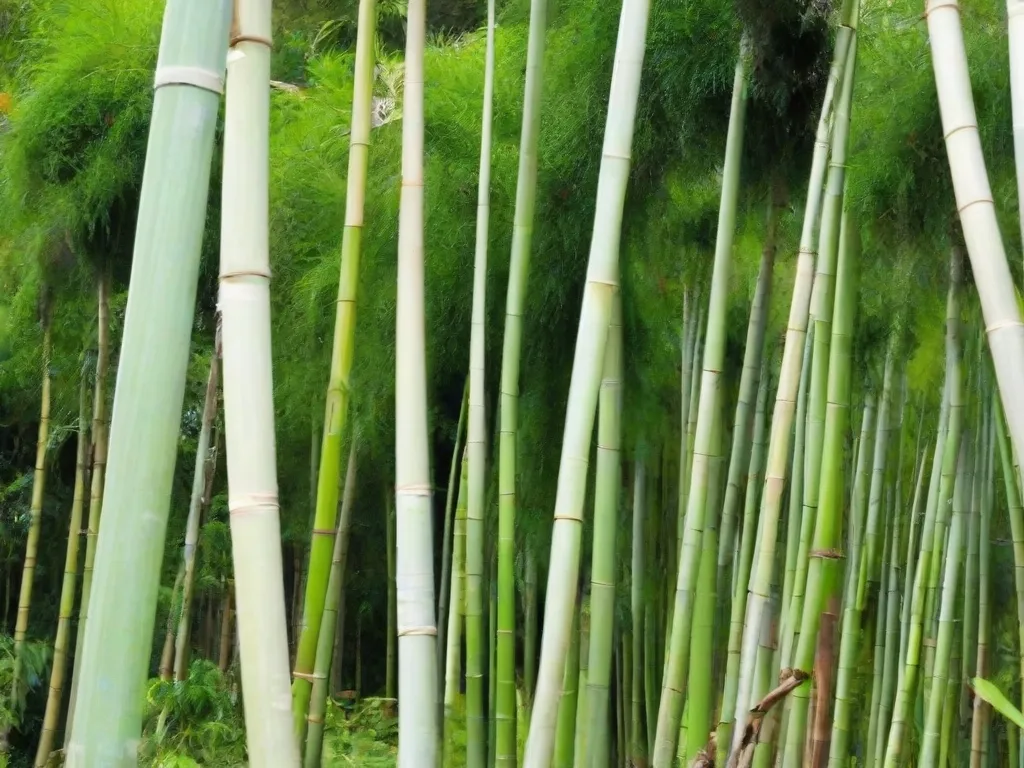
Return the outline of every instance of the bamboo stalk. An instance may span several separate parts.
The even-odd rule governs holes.
[[[631,583],[630,592],[631,608],[630,655],[631,661],[629,762],[637,768],[646,768],[648,761],[649,745],[644,723],[644,656],[643,649],[644,627],[644,586],[646,563],[645,531],[646,527],[646,473],[643,458],[636,458],[633,480],[634,487],[632,521],[631,564],[630,571]]]
[[[143,710],[139,705],[139,684],[146,676],[176,454],[215,131],[219,108],[231,10],[227,1],[168,0],[157,64],[153,110],[138,215],[133,260],[111,423],[109,461],[89,613],[79,664],[81,671],[73,729],[66,753],[66,767],[101,766],[134,768]]]
[[[444,701],[446,724],[446,729],[454,728],[454,724],[450,722],[453,715],[456,701],[460,689],[462,654],[462,635],[465,611],[465,543],[467,467],[464,451],[460,462],[461,466],[453,540],[451,598],[447,615],[448,628],[447,638]]]

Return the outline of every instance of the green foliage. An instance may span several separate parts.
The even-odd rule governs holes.
[[[52,656],[52,650],[46,642],[27,641],[23,647],[17,700],[13,700],[6,692],[12,691],[15,670],[13,637],[6,635],[0,635],[0,690],[6,693],[0,698],[0,731],[23,726],[28,700],[45,689],[49,673],[49,667]]]
[[[975,677],[971,682],[971,686],[975,694],[980,697],[1006,718],[1019,728],[1024,728],[1024,715],[1000,690],[995,684],[981,677]]]

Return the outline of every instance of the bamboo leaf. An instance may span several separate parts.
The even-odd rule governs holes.
[[[994,683],[979,677],[974,677],[971,684],[975,694],[979,696],[996,710],[1019,728],[1024,728],[1024,715],[1002,692]]]

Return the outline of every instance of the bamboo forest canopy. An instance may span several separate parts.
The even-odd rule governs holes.
[[[53,470],[42,509],[44,530],[62,529],[73,492],[80,373],[96,369],[96,276],[110,275],[111,382],[116,381],[165,4],[145,0],[0,0],[0,564],[8,575],[0,633],[9,631],[10,575],[22,560],[28,527],[45,327],[49,327],[51,389],[48,462]],[[749,314],[771,210],[779,217],[765,356],[770,363],[781,358],[815,133],[834,53],[839,3],[832,0],[653,0],[620,243],[623,340],[623,457],[661,455],[666,466],[678,462],[683,295],[704,309],[710,293],[736,58],[747,63],[747,107],[724,348],[728,380],[739,380]],[[943,388],[949,249],[959,239],[956,207],[921,0],[861,0],[845,204],[862,240],[852,359],[857,407],[882,387],[886,349],[894,343],[909,402],[927,405],[930,425]],[[354,0],[282,0],[274,3],[269,146],[269,212],[275,428],[283,539],[296,547],[310,539],[315,481],[309,452],[323,430],[323,393],[330,369],[346,198],[359,3]],[[538,160],[538,187],[524,316],[519,410],[518,531],[547,554],[568,391],[591,235],[621,5],[603,0],[553,0],[548,10]],[[425,263],[427,376],[433,484],[444,490],[455,447],[468,367],[486,38],[486,4],[475,0],[429,0],[425,60]],[[394,483],[396,298],[407,6],[405,0],[378,0],[371,130],[347,442],[360,445],[359,487],[352,612],[382,612],[384,522],[367,513]],[[496,22],[486,318],[488,436],[495,432],[519,160],[530,12],[529,0],[498,0]],[[1023,279],[1011,112],[1006,6],[998,0],[978,0],[963,6],[963,22],[980,134],[1014,281]],[[168,615],[202,430],[203,396],[216,336],[222,200],[209,195],[159,616]],[[204,540],[213,554],[202,561],[200,596],[231,577],[224,478],[217,476]],[[63,545],[41,548],[29,637],[48,637],[57,619]],[[498,435],[488,441],[487,526],[496,521]],[[223,105],[214,145],[211,190],[221,189],[224,132]],[[731,414],[739,393],[727,384],[721,412]],[[372,661],[366,676],[384,678],[383,665]],[[366,637],[383,642],[385,628],[374,626]],[[964,293],[974,293],[969,263]],[[675,509],[673,487],[662,501]]]

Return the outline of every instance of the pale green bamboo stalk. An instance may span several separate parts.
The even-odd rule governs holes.
[[[859,231],[851,214],[844,209],[840,236],[835,303],[828,367],[828,397],[821,470],[822,487],[807,579],[807,594],[801,620],[801,628],[793,659],[793,668],[811,676],[821,612],[825,610],[829,597],[839,590],[845,463],[842,449],[849,419],[853,330],[857,299],[857,276],[860,246]],[[810,684],[808,679],[789,695],[790,707],[783,760],[783,766],[799,766],[806,731]],[[850,46],[851,58],[855,55],[855,46]]]
[[[1020,673],[1024,680],[1024,651],[1019,650],[1024,648],[1024,514],[1016,473],[1013,468],[1009,441],[1001,405],[997,399],[993,397],[992,410],[994,415],[996,439],[998,447],[1005,494],[1013,544],[1014,566],[1014,581],[1016,589],[1018,628],[1018,647],[1020,659]]]
[[[448,623],[446,657],[444,699],[446,730],[453,728],[454,724],[450,722],[460,689],[462,654],[462,638],[465,609],[465,533],[467,507],[466,494],[468,475],[467,461],[464,450],[460,461],[461,467],[454,526],[450,599],[447,616]]]
[[[973,404],[974,417],[972,421],[975,427],[971,465],[968,469],[967,508],[967,532],[963,598],[960,619],[962,637],[960,646],[961,656],[960,680],[967,681],[978,675],[973,669],[977,651],[976,647],[978,624],[979,577],[978,566],[980,543],[978,539],[980,531],[980,493],[982,481],[981,459],[984,451],[984,435],[981,429],[981,398],[976,398]],[[956,706],[959,714],[959,724],[967,721],[970,701],[967,686],[963,684],[961,694],[957,698]]]
[[[242,682],[248,751],[252,766],[283,766],[297,764],[300,750],[293,729],[289,696],[289,657],[284,590],[275,442],[272,362],[269,239],[269,149],[272,0],[236,0],[227,77],[219,296],[222,319],[225,441],[237,624],[239,628]]]
[[[64,763],[71,768],[102,766],[134,768],[141,729],[140,683],[146,676],[177,447],[214,140],[230,24],[230,3],[170,0],[166,6],[155,80],[155,95],[139,207],[133,259],[111,423],[109,460],[88,621],[79,662],[82,671],[75,706],[75,720]]]
[[[647,764],[649,749],[647,734],[644,724],[644,678],[643,665],[645,557],[646,503],[646,474],[643,458],[636,458],[633,481],[634,486],[632,520],[631,565],[630,569],[631,623],[630,643],[631,659],[631,678],[630,737],[629,757],[631,764],[644,768]]]
[[[690,665],[691,632],[702,551],[702,540],[707,528],[707,505],[715,420],[720,418],[721,403],[719,396],[721,373],[724,367],[725,329],[735,223],[746,108],[746,43],[742,43],[736,65],[723,171],[714,264],[708,307],[708,314],[693,460],[682,545],[680,553],[670,639],[667,649],[653,753],[653,768],[669,768],[675,755]]]
[[[76,467],[71,511],[68,525],[69,529],[58,615],[58,624],[54,644],[49,686],[41,735],[34,762],[35,768],[45,768],[52,752],[59,723],[64,679],[68,661],[68,645],[78,572],[78,556],[85,491],[85,474],[87,466],[88,430],[88,381],[84,364],[80,375],[79,398],[79,411],[76,446]]]
[[[538,154],[547,17],[547,0],[531,0],[516,193],[509,267],[500,379],[498,487],[498,588],[499,620],[502,630],[513,638],[513,654],[515,633],[515,530],[519,380],[524,312],[536,202]],[[530,546],[525,546],[526,593],[524,597],[524,673],[527,708],[532,708],[536,673],[536,616],[535,593],[535,567]],[[507,643],[502,643],[501,666],[507,671]]]
[[[988,678],[988,656],[991,615],[990,594],[991,521],[994,450],[993,420],[990,409],[985,413],[982,443],[982,472],[977,476],[975,496],[980,504],[978,577],[979,589],[977,646],[974,671],[974,676]],[[972,705],[971,736],[971,768],[980,768],[988,764],[989,750],[989,730],[990,708],[980,696],[974,696]]]
[[[580,646],[579,615],[575,610],[572,617],[572,627],[569,646],[567,651],[556,721],[556,736],[552,764],[554,768],[573,768],[574,736],[578,698]]]
[[[193,478],[182,557],[184,572],[182,581],[180,611],[177,624],[174,658],[174,680],[181,681],[187,680],[190,652],[190,637],[196,552],[203,509],[207,502],[203,497],[209,464],[214,461],[215,448],[211,449],[211,436],[213,424],[218,410],[219,358],[221,354],[221,328],[219,319],[214,347],[211,353],[209,370],[199,433],[197,441]]]
[[[814,329],[812,324],[805,337],[797,400],[794,446],[792,460],[793,483],[789,494],[786,527],[786,549],[784,555],[784,572],[783,589],[779,609],[779,634],[781,638],[779,650],[779,669],[788,667],[792,653],[792,643],[793,633],[790,628],[793,619],[790,610],[795,583],[800,542],[811,535],[803,530],[805,525],[810,532],[811,521],[802,519],[802,494],[796,489],[802,489],[803,485],[807,400]],[[741,583],[740,588],[746,590],[749,585]]]
[[[770,299],[778,224],[779,207],[774,197],[769,207],[767,230],[748,321],[743,360],[726,479],[726,488],[722,507],[716,584],[724,597],[730,594],[725,576],[731,564],[736,525],[736,512],[743,489],[744,476],[749,467],[753,432],[755,403],[762,369],[764,343]]]
[[[946,563],[939,620],[939,628],[931,695],[929,699],[924,726],[919,764],[927,766],[938,765],[940,732],[943,709],[949,709],[946,705],[945,687],[950,674],[951,656],[953,652],[956,602],[966,523],[966,511],[969,483],[966,477],[968,460],[967,440],[963,439],[958,447],[958,465],[953,502],[953,516],[948,544],[946,548]]]
[[[740,549],[737,559],[737,571],[733,583],[725,678],[716,742],[716,764],[725,765],[731,739],[740,656],[740,646],[747,593],[746,587],[753,558],[753,549],[756,536],[756,517],[757,494],[760,489],[766,446],[766,407],[768,388],[768,376],[764,371],[760,377],[755,413],[753,440],[746,484],[746,494],[742,524]]]
[[[302,626],[296,652],[292,691],[294,723],[297,732],[303,728],[311,690],[311,679],[319,636],[333,550],[333,532],[336,526],[343,439],[349,408],[362,239],[372,111],[377,13],[376,0],[359,0],[346,190],[346,205],[329,378],[326,392],[324,425],[318,477],[316,508],[312,532],[303,606]],[[403,111],[403,148],[406,130],[415,131],[422,121],[416,110],[416,85],[405,92]],[[414,82],[423,65],[406,60],[405,78]],[[410,171],[409,180],[422,195],[422,173]],[[409,10],[409,22],[417,20],[415,7]],[[417,31],[411,27],[406,33],[415,41]]]
[[[683,326],[680,337],[681,341],[681,355],[680,430],[680,451],[678,476],[679,490],[677,502],[676,537],[676,551],[680,551],[685,522],[685,516],[690,466],[689,439],[689,429],[693,375],[693,362],[698,310],[696,306],[695,293],[686,289],[683,298]]]
[[[616,579],[616,544],[621,487],[622,389],[622,350],[621,293],[614,296],[599,402],[591,579],[591,609],[588,682],[587,749],[587,765],[597,768],[608,766],[610,757],[608,733],[614,628]]]
[[[85,553],[82,569],[82,580],[78,624],[76,635],[69,701],[64,732],[64,745],[66,749],[70,739],[79,679],[79,667],[78,660],[83,647],[84,633],[87,622],[97,538],[101,511],[107,452],[108,414],[107,410],[106,381],[109,366],[110,326],[109,312],[110,272],[108,267],[97,278],[98,309],[97,314],[97,350],[92,413],[92,463],[88,520],[85,532]]]
[[[589,690],[589,666],[591,635],[591,611],[590,598],[584,596],[582,601],[579,620],[580,624],[579,655],[577,693],[577,704],[573,726],[573,735],[574,741],[572,766],[580,768],[588,764],[588,738],[587,721]]]
[[[708,745],[715,705],[713,668],[715,616],[717,599],[718,532],[719,516],[722,507],[724,463],[723,452],[721,402],[712,425],[711,450],[708,471],[708,490],[706,500],[706,526],[703,537],[696,597],[694,602],[690,649],[690,670],[686,711],[687,735],[684,752],[687,763],[695,759]]]
[[[865,578],[858,584],[857,600],[863,609],[868,590],[875,591],[871,585],[879,583],[881,573],[879,562],[881,558],[879,536],[879,525],[882,512],[887,453],[891,437],[891,428],[889,423],[892,395],[892,383],[894,356],[893,341],[891,340],[887,351],[883,379],[882,393],[880,398],[877,437],[875,442],[867,520],[864,541],[867,554]]]
[[[461,661],[461,629],[458,609],[452,600],[452,587],[455,583],[453,544],[453,530],[459,523],[453,520],[453,506],[458,506],[456,499],[460,495],[464,501],[462,477],[460,468],[463,463],[462,437],[468,403],[468,381],[464,391],[452,456],[446,498],[442,550],[442,566],[439,587],[438,618],[438,650],[439,710],[440,733],[443,747],[449,691],[448,665],[452,652],[449,642],[449,632],[454,630],[460,637],[455,642],[456,657],[454,664],[457,668]],[[465,533],[463,519],[460,544],[462,548],[460,555],[463,559],[464,569]],[[456,690],[459,673],[456,673]],[[455,600],[461,600],[461,593]],[[439,685],[442,679],[445,686]]]
[[[357,449],[354,438],[350,446],[341,507],[332,555],[332,562],[321,632],[318,642],[316,663],[314,669],[314,681],[307,723],[303,761],[304,768],[320,768],[331,665],[333,660],[338,611],[343,595],[349,543],[349,537],[356,485]]]
[[[898,658],[899,611],[900,607],[899,580],[900,563],[899,548],[901,542],[900,529],[902,514],[900,508],[900,495],[897,489],[894,503],[890,505],[893,532],[890,538],[889,571],[887,578],[887,587],[885,625],[883,653],[884,653],[876,731],[876,738],[873,744],[874,753],[871,765],[878,766],[883,762],[893,704]],[[897,472],[901,469],[897,463]]]
[[[959,287],[961,276],[961,261],[958,248],[952,248],[950,263],[950,286],[947,299],[946,356],[946,376],[925,516],[922,526],[920,551],[915,571],[905,665],[901,682],[897,692],[885,755],[884,768],[896,768],[902,758],[910,709],[916,695],[925,618],[927,585],[933,556],[934,537],[940,497],[948,498],[952,480],[948,467],[955,466],[962,428],[963,386],[960,364],[959,337]]]
[[[396,611],[399,724],[398,768],[434,768],[438,763],[436,693],[437,686],[431,478],[428,430],[424,293],[424,148],[424,52],[426,33],[425,0],[412,0],[408,3],[402,135],[402,181],[399,210],[396,369],[396,467]],[[467,598],[473,587],[469,582],[471,545],[467,518]],[[467,615],[467,641],[470,636],[470,619]]]
[[[877,740],[884,660],[885,627],[888,579],[889,571],[885,566],[888,555],[883,553],[882,572],[882,580],[879,585],[874,626],[874,643],[872,657],[873,670],[868,718],[865,767],[874,766],[874,745]],[[887,527],[883,534],[883,548],[890,537]],[[862,573],[866,571],[865,563]],[[865,561],[867,553],[865,546]]]
[[[524,759],[525,768],[543,768],[549,764],[554,745],[554,733],[560,676],[564,671],[571,621],[576,598],[587,468],[613,298],[619,279],[619,243],[650,6],[649,0],[623,0],[598,185],[593,234],[570,385],[556,495],[538,682]]]
[[[700,311],[699,301],[695,301],[694,311],[696,322],[693,327],[693,339],[690,346],[689,375],[689,389],[685,440],[685,483],[681,486],[684,490],[683,508],[677,510],[677,551],[681,553],[685,527],[686,505],[689,499],[692,476],[693,455],[695,446],[699,399],[701,386],[701,368],[706,314]]]
[[[945,766],[959,762],[955,757],[960,753],[957,744],[959,734],[957,727],[957,701],[960,682],[952,672],[946,680],[942,696],[943,702],[942,707],[938,765]],[[956,635],[953,640],[954,644],[949,666],[952,671],[960,667],[960,636]]]
[[[900,642],[897,669],[897,691],[901,688],[906,661],[911,619],[912,598],[917,558],[917,528],[924,500],[922,491],[927,451],[919,451],[914,495],[910,513],[910,526],[904,570],[903,597],[900,624]]]
[[[768,592],[775,563],[775,546],[790,457],[790,442],[804,349],[814,272],[814,237],[821,201],[822,189],[831,139],[830,127],[836,91],[842,79],[853,29],[851,25],[856,0],[844,0],[840,13],[839,28],[816,134],[790,308],[778,385],[771,423],[765,485],[761,503],[761,515],[765,520],[749,584],[736,707],[737,717],[730,754],[734,754],[740,745],[748,718],[762,615],[770,599]]]
[[[835,300],[835,278],[850,129],[850,114],[853,96],[857,38],[855,34],[851,39],[833,127],[832,155],[830,159],[823,202],[814,287],[811,298],[810,313],[814,328],[814,338],[809,387],[802,495],[802,524],[787,634],[783,643],[787,659],[792,666],[791,651],[798,647],[806,596],[812,529],[810,523],[818,518],[826,406],[829,357],[832,329],[832,313]]]

